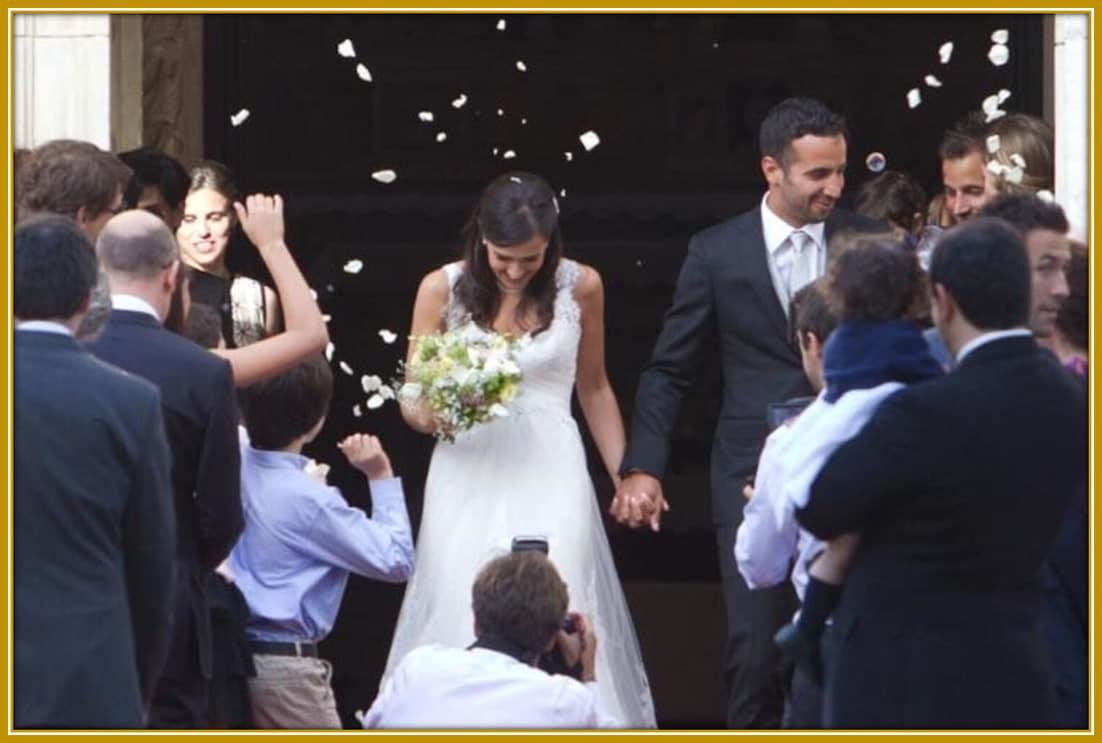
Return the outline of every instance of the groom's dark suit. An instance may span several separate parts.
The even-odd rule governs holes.
[[[1042,565],[1049,557],[1073,496],[1087,477],[1088,408],[1084,389],[1027,336],[995,340],[975,348],[948,376],[901,390],[882,404],[861,432],[833,453],[813,485],[809,504],[796,515],[804,527],[823,540],[858,531],[861,542],[848,573],[833,626],[837,644],[828,667],[824,712],[828,728],[1045,728],[1057,723],[1049,654],[1040,622]]]
[[[214,354],[163,328],[152,316],[139,312],[113,310],[104,331],[88,346],[97,356],[160,387],[166,428],[173,459],[172,476],[177,518],[177,567],[176,622],[171,653],[153,699],[150,722],[153,727],[203,727],[206,723],[206,681],[211,675],[211,624],[204,586],[205,576],[227,556],[243,527],[236,398],[229,364]]]
[[[789,584],[751,594],[734,566],[733,547],[736,530],[742,518],[744,479],[755,471],[767,431],[767,405],[812,394],[782,306],[773,285],[759,207],[699,233],[692,238],[652,358],[641,374],[632,420],[630,441],[621,470],[640,470],[660,478],[666,473],[671,432],[704,353],[719,352],[724,376],[724,399],[714,437],[711,460],[712,505],[728,620],[727,682],[729,691],[727,717],[731,728],[780,727],[783,700],[772,633],[794,613],[796,600]],[[880,229],[879,223],[836,209],[825,222],[826,241],[845,228],[869,231]]]

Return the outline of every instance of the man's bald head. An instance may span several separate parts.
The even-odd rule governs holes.
[[[179,259],[179,250],[175,239],[162,220],[143,210],[131,210],[118,214],[108,222],[97,239],[96,250],[102,269],[109,274],[122,275],[138,279],[154,279]]]

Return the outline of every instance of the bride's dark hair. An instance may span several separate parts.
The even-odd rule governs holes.
[[[515,312],[517,326],[536,334],[550,326],[553,315],[553,304],[556,291],[555,276],[563,251],[562,240],[558,222],[558,205],[550,185],[540,176],[524,172],[508,172],[499,176],[486,186],[474,211],[464,230],[463,257],[466,269],[456,282],[455,295],[477,324],[489,329],[500,308],[502,295],[495,276],[490,267],[484,240],[501,247],[518,245],[538,237],[548,241],[543,264],[524,289]],[[533,306],[536,311],[537,327],[528,327],[525,319]]]

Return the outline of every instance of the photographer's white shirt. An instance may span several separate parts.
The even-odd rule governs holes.
[[[502,653],[482,648],[464,650],[435,644],[414,649],[404,658],[385,682],[379,695],[367,713],[359,719],[365,728],[392,729],[589,729],[622,727],[621,723],[600,710],[595,684],[583,684],[567,676],[551,675]]]

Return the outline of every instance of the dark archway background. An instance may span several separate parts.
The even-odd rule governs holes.
[[[538,171],[566,193],[560,200],[567,253],[601,270],[607,293],[607,353],[610,376],[629,424],[637,376],[652,347],[690,234],[753,206],[763,192],[756,151],[756,128],[768,106],[789,95],[813,95],[846,115],[851,129],[848,194],[870,175],[863,163],[870,150],[885,154],[889,167],[912,172],[933,193],[938,187],[937,143],[944,128],[1003,87],[1013,92],[1004,107],[1041,115],[1042,15],[709,14],[705,15],[497,14],[371,15],[213,15],[205,18],[205,139],[207,156],[229,163],[245,190],[279,191],[288,199],[291,244],[330,320],[338,387],[329,422],[310,455],[333,465],[333,480],[354,503],[370,507],[365,482],[343,465],[333,443],[353,429],[381,434],[403,478],[416,524],[432,442],[404,428],[393,405],[366,412],[359,375],[391,376],[404,352],[413,298],[421,275],[456,256],[459,231],[482,185],[505,169]],[[721,382],[718,368],[709,368],[688,400],[676,436],[666,492],[673,506],[661,534],[630,533],[609,523],[609,535],[632,607],[663,727],[722,727],[724,705],[721,667],[724,634],[715,543],[709,523],[707,461]],[[403,589],[352,578],[337,625],[323,651],[335,664],[334,684],[345,721],[373,700]],[[993,30],[1010,30],[1010,63],[997,68],[986,59]],[[600,499],[607,504],[612,488],[587,440]],[[587,153],[577,139],[587,129],[599,133],[601,144]],[[386,186],[371,179],[372,171],[395,169],[397,181]],[[940,65],[937,48],[948,40],[956,45],[950,63]],[[910,87],[921,88],[923,103],[912,111],[905,100]],[[337,45],[351,38],[358,58],[340,57]],[[241,126],[231,126],[230,116],[244,107],[252,114]],[[364,262],[359,274],[342,270],[351,258]],[[398,343],[385,344],[378,330],[396,331]],[[372,83],[357,77],[357,62],[369,69]],[[941,80],[939,89],[922,83],[928,73]],[[247,249],[234,257],[255,269]],[[434,112],[432,124],[417,118],[424,109]],[[450,104],[463,93],[468,100],[461,109]]]

